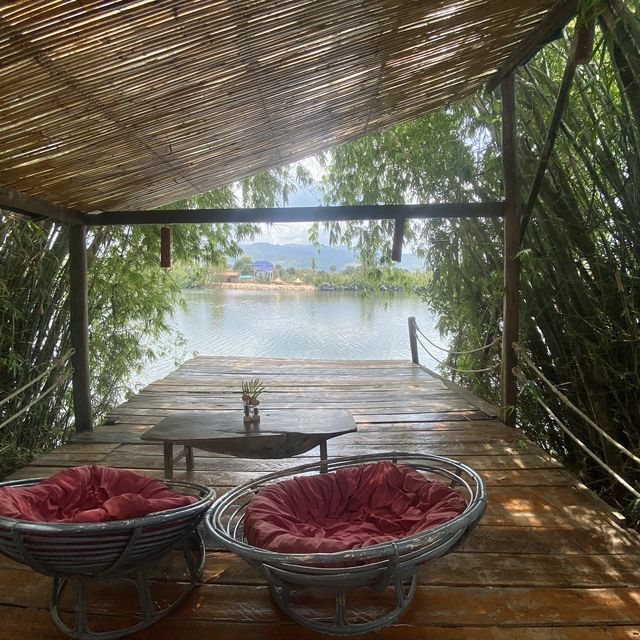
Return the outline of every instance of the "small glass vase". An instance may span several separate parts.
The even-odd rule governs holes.
[[[252,405],[248,400],[244,400],[244,423],[256,423],[260,421],[259,409],[257,405]]]

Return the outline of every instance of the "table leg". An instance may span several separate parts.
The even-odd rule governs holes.
[[[184,445],[184,453],[186,460],[186,467],[188,472],[194,472],[194,460],[193,447],[189,445]]]
[[[173,479],[173,443],[164,441],[164,470],[165,478],[169,479]]]
[[[327,466],[328,455],[327,454],[327,441],[325,440],[319,444],[320,450],[320,461],[321,459],[320,472],[322,473],[326,473],[328,469]]]

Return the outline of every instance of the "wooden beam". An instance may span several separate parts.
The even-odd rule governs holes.
[[[160,230],[160,266],[163,268],[171,268],[171,231],[169,227],[162,227]]]
[[[58,222],[76,224],[82,224],[84,221],[84,214],[80,211],[49,203],[38,198],[32,197],[17,191],[0,186],[0,209],[3,209],[38,218],[46,217]]]
[[[392,251],[392,260],[396,262],[401,262],[403,244],[406,219],[402,218],[397,218],[395,221]]]
[[[584,43],[589,37],[589,26],[584,26],[579,28],[573,42],[564,71],[562,80],[547,132],[544,145],[537,165],[536,170],[522,214],[520,233],[520,243],[525,236],[529,221],[539,194],[562,120],[562,117],[567,105],[577,66],[577,51],[584,49]]]
[[[525,38],[520,45],[516,48],[503,65],[488,81],[486,87],[487,91],[491,92],[497,88],[505,78],[517,68],[527,62],[547,43],[559,37],[559,32],[577,13],[579,4],[578,0],[558,0],[548,11],[538,27]]]
[[[90,385],[88,319],[88,283],[86,241],[86,225],[71,225],[69,230],[70,324],[71,341],[74,351],[72,359],[73,367],[73,396],[75,423],[76,432],[91,431],[93,427],[92,422],[91,396]]]
[[[505,199],[504,240],[504,288],[501,388],[501,420],[509,426],[516,426],[517,382],[513,370],[517,363],[517,357],[512,344],[518,340],[519,324],[519,287],[520,261],[518,255],[520,235],[520,179],[517,152],[516,123],[515,74],[511,73],[502,83],[502,156]]]
[[[500,217],[504,211],[504,204],[500,202],[488,202],[486,203],[456,203],[413,205],[372,205],[317,207],[212,209],[122,211],[110,211],[86,215],[86,224],[91,225],[184,224],[211,223],[282,223],[328,221],[375,220],[405,218],[410,219],[433,218]]]

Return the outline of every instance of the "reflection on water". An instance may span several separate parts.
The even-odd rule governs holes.
[[[410,359],[407,318],[414,315],[422,331],[438,344],[444,342],[433,329],[435,319],[425,304],[416,297],[399,294],[364,295],[351,292],[269,291],[213,289],[213,290],[184,290],[186,309],[177,309],[171,324],[183,334],[186,340],[186,347],[167,345],[171,354],[154,363],[150,363],[136,382],[142,384],[166,375],[176,367],[176,360],[199,355],[273,357],[312,359]],[[435,368],[435,363],[427,354],[421,354],[421,361],[430,368]]]

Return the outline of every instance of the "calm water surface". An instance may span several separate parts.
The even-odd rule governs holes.
[[[154,363],[150,363],[135,381],[138,386],[162,377],[176,368],[178,362],[195,355],[274,357],[310,359],[411,359],[406,318],[414,315],[422,331],[438,344],[445,343],[434,330],[435,317],[418,297],[397,293],[366,295],[353,292],[264,291],[213,289],[183,291],[187,308],[176,310],[172,324],[187,340],[183,346],[164,343],[170,353]],[[430,368],[435,368],[435,362],[422,352],[420,361]]]

